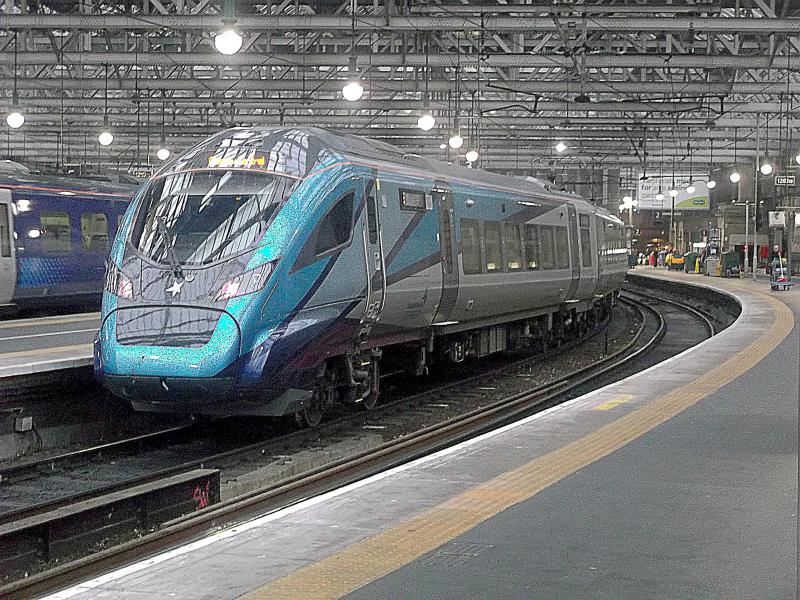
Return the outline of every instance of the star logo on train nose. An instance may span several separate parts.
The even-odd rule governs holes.
[[[168,287],[165,291],[171,294],[173,298],[180,292],[183,285],[185,281],[180,281],[176,280],[172,286]]]

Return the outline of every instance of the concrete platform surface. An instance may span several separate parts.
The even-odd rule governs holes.
[[[92,361],[92,342],[99,327],[99,312],[72,315],[0,321],[0,378],[38,373],[46,371],[90,365]]]
[[[713,338],[657,366],[609,386],[457,446],[342,489],[225,530],[55,594],[51,598],[312,598],[594,598],[797,598],[798,348],[794,314],[800,309],[800,290],[770,295],[765,285],[676,274],[652,273],[725,289],[740,299],[744,308],[737,322]]]

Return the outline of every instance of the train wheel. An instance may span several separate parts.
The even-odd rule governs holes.
[[[379,396],[379,387],[380,373],[379,362],[377,359],[373,359],[370,364],[370,375],[367,383],[369,384],[369,391],[363,398],[361,404],[364,409],[368,411],[374,410],[378,402]]]
[[[314,393],[309,403],[294,415],[298,425],[303,427],[314,428],[318,427],[323,419],[330,391],[329,387],[325,378],[320,378],[315,387]]]

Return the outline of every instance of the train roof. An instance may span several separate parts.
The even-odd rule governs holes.
[[[13,175],[6,175],[0,174],[0,188],[46,193],[70,192],[76,195],[88,195],[117,196],[121,199],[130,199],[134,194],[138,186],[127,184],[115,184],[87,179],[30,174],[18,173]]]
[[[382,162],[403,166],[436,178],[464,180],[479,185],[513,189],[522,194],[535,194],[561,200],[584,200],[575,194],[551,189],[542,181],[532,177],[522,178],[497,174],[482,170],[463,167],[414,155],[387,143],[361,136],[337,133],[313,127],[246,127],[224,130],[202,142],[164,166],[155,176],[187,170],[228,169],[258,170],[277,172],[302,179],[317,169],[345,160],[355,160],[369,163]]]

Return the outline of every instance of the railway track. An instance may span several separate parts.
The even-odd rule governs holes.
[[[402,463],[499,426],[546,407],[625,375],[625,370],[644,368],[643,358],[660,354],[653,350],[666,342],[666,352],[676,353],[683,339],[684,348],[696,343],[697,323],[702,323],[707,335],[713,334],[715,325],[707,315],[671,300],[636,291],[626,294],[622,301],[641,315],[640,323],[630,342],[593,362],[570,373],[543,381],[524,363],[543,361],[527,359],[388,404],[374,413],[349,415],[327,424],[318,431],[303,431],[219,453],[174,464],[145,476],[153,481],[193,468],[212,466],[219,468],[228,491],[220,503],[188,516],[180,517],[144,536],[125,540],[109,548],[1,587],[0,593],[37,594],[92,575],[191,538],[212,529],[270,511]],[[248,486],[239,484],[247,470],[278,457],[291,457],[310,449],[341,444],[346,437],[362,440],[339,457],[328,455],[318,464],[309,461],[302,470],[286,472],[270,483]],[[39,513],[29,506],[27,513],[18,511],[9,518],[15,520]],[[143,482],[143,478],[128,479],[119,486]]]

